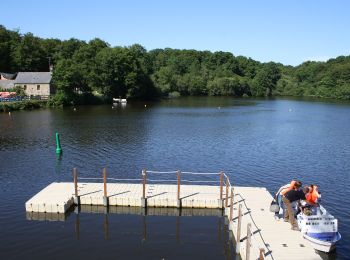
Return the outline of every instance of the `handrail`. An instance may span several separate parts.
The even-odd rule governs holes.
[[[198,172],[180,172],[184,174],[197,175],[220,175],[220,171],[219,173],[214,173],[210,172],[206,173]]]
[[[255,239],[257,239],[256,236],[252,236],[256,233],[252,232],[251,240],[252,238],[259,247],[260,253],[260,257],[263,256],[264,258],[264,252],[262,255],[262,251],[266,252],[265,251],[265,247],[268,253],[269,251],[268,247],[267,247],[264,239],[261,234],[258,227],[255,222],[250,212],[250,211],[245,202],[242,203],[242,204],[238,204],[241,205],[243,204],[244,206],[248,213],[250,219],[252,223],[257,230],[256,234],[260,234],[259,235],[261,239],[262,243],[259,241]],[[238,193],[234,195],[237,195],[241,197],[242,200],[244,198],[241,196],[242,195]],[[273,260],[274,259],[272,254],[270,254],[270,256]],[[241,214],[243,214],[242,212]]]
[[[222,207],[230,208],[229,215],[229,221],[233,221],[233,201],[235,196],[238,195],[242,198],[241,194],[234,192],[234,188],[231,183],[230,179],[227,174],[221,171],[219,172],[197,172],[165,171],[142,170],[142,178],[115,178],[111,177],[107,178],[106,168],[103,169],[103,177],[79,177],[79,178],[75,167],[73,170],[73,175],[75,190],[75,196],[74,200],[76,204],[79,204],[78,186],[78,180],[102,180],[104,185],[104,205],[108,206],[107,185],[107,180],[114,181],[142,181],[142,207],[146,207],[146,186],[147,182],[177,182],[178,190],[177,188],[178,207],[181,207],[180,190],[181,182],[194,183],[220,183],[220,201]],[[247,231],[250,235],[249,239],[253,240],[255,243],[247,242],[249,246],[253,244],[258,245],[260,255],[260,259],[264,259],[265,255],[265,248],[269,253],[269,250],[266,246],[264,239],[259,231],[258,233],[261,239],[258,241],[256,236],[253,236],[257,233],[252,231],[252,224],[258,230],[259,230],[245,202],[239,204],[241,218],[243,214],[241,209],[243,204],[249,215],[250,220],[248,224]],[[199,175],[220,176],[220,180],[197,180],[181,179],[181,175]],[[176,174],[177,178],[175,179],[149,179],[147,174]],[[225,195],[225,199],[223,195],[224,186],[226,186]],[[245,253],[249,255],[249,251]],[[230,206],[229,203],[229,198],[230,200]]]
[[[183,172],[179,170],[175,171],[159,171],[149,170],[143,169],[141,174],[142,178],[142,207],[146,207],[147,201],[146,192],[146,188],[147,182],[176,182],[177,184],[177,190],[176,194],[177,200],[177,207],[181,207],[182,200],[180,195],[181,191],[181,183],[216,183],[219,181],[211,180],[199,180],[181,179],[181,176],[186,175],[211,175],[220,176],[219,207],[221,208],[228,207],[228,188],[232,186],[227,176],[223,171],[217,172],[193,172],[187,171]],[[151,179],[147,177],[151,174],[176,174],[176,179]],[[225,182],[226,188],[226,197],[227,198],[223,199],[223,186]],[[226,203],[223,202],[226,201]]]
[[[221,173],[219,172],[199,172],[181,171],[181,174],[185,174],[200,175],[218,175]],[[177,173],[177,171],[158,171],[150,170],[146,170],[146,173],[149,173],[164,174]]]
[[[177,171],[160,171],[148,170],[144,170],[144,172],[146,175],[146,177],[147,181],[154,182],[175,182],[179,180],[177,178],[171,179],[149,179],[147,175],[150,174],[176,174],[179,172]],[[185,171],[187,172],[180,171],[181,175],[185,175],[183,174],[190,175],[219,175],[224,174],[226,177],[227,175],[226,174],[219,172],[213,173],[215,172],[193,172]],[[181,181],[183,182],[194,183],[216,183],[220,181],[211,180],[196,180],[182,179],[181,177]]]
[[[142,181],[142,197],[145,201],[146,197],[146,182],[155,183],[173,183],[177,182],[178,189],[177,190],[178,203],[180,203],[180,197],[181,183],[212,184],[219,183],[220,189],[219,197],[221,202],[221,207],[228,207],[228,203],[229,197],[228,191],[232,188],[230,181],[227,175],[223,172],[193,172],[187,171],[183,172],[179,171],[164,171],[142,170],[142,178],[118,178],[108,177],[103,173],[107,170],[104,168],[102,177],[78,177],[76,173],[74,182],[77,187],[78,181],[90,181],[97,180],[101,181],[104,185],[104,192],[107,188],[107,181],[113,181],[111,182],[119,181],[124,182],[122,181],[138,182]],[[182,179],[181,176],[183,175],[197,175],[204,176],[202,175],[213,176],[220,176],[220,180],[212,180],[208,179],[200,180]],[[150,173],[155,175],[162,174],[176,174],[178,178],[174,179],[157,179],[159,178],[153,179],[148,178]],[[225,198],[223,195],[224,191],[223,190],[224,184],[226,187]],[[79,199],[78,192],[76,192],[76,202]]]
[[[73,173],[74,177],[74,184],[76,188],[75,197],[78,205],[79,196],[78,195],[77,185],[78,181],[87,180],[99,180],[103,182],[104,198],[105,203],[104,204],[108,205],[107,192],[107,181],[142,181],[142,205],[145,205],[146,201],[146,188],[147,182],[157,183],[172,183],[177,182],[177,194],[178,206],[181,207],[181,199],[180,195],[181,189],[181,183],[195,183],[200,184],[219,183],[220,190],[219,191],[219,207],[222,208],[228,207],[229,191],[232,187],[230,181],[228,177],[223,171],[217,172],[196,172],[186,171],[182,172],[178,170],[176,171],[164,171],[142,170],[141,178],[119,178],[107,177],[106,169],[104,167],[102,177],[78,177],[75,169]],[[213,180],[212,178],[200,180],[183,179],[180,177],[184,175],[211,176],[220,176],[220,180]],[[176,179],[157,179],[152,179],[148,178],[148,174],[156,174],[154,175],[163,174],[176,174]],[[223,197],[224,191],[223,186],[226,185],[225,198]]]
[[[153,173],[164,174],[175,173],[178,171],[158,171],[146,170],[146,173]]]
[[[137,178],[138,179],[134,178],[136,179],[132,178],[134,179],[128,178],[118,178],[108,177],[105,179],[109,180],[120,181],[139,181],[143,179]],[[79,177],[76,179],[81,180],[102,180],[105,178],[92,177]]]

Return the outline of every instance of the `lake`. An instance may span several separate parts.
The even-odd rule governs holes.
[[[346,259],[350,253],[350,207],[348,202],[350,177],[350,102],[315,101],[283,99],[244,99],[203,97],[174,99],[153,103],[129,103],[124,107],[100,106],[22,111],[0,114],[0,184],[1,188],[0,221],[1,228],[0,259],[21,259],[29,255],[39,259],[73,258],[134,259],[232,259],[234,250],[229,240],[223,217],[217,216],[198,217],[156,216],[147,216],[128,214],[97,214],[82,212],[78,214],[72,213],[63,221],[27,221],[24,205],[29,198],[53,181],[72,181],[72,167],[77,167],[80,177],[100,177],[103,166],[107,168],[109,177],[119,178],[140,178],[142,169],[165,171],[178,170],[200,172],[213,172],[226,171],[234,185],[265,187],[272,193],[292,179],[297,178],[305,184],[317,184],[322,194],[322,203],[339,221],[339,230],[343,236],[336,251],[325,259]],[[60,134],[63,154],[59,161],[55,153],[55,132]],[[147,239],[143,239],[145,224],[147,228]]]

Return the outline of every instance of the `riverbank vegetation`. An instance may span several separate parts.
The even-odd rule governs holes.
[[[49,105],[48,101],[36,100],[21,100],[23,101],[5,102],[0,102],[0,112],[8,112],[16,110],[28,110],[40,108],[48,107]]]
[[[56,88],[56,95],[50,102],[54,104],[90,103],[110,102],[113,97],[121,97],[131,99],[152,99],[164,96],[174,97],[191,95],[196,96],[206,95],[217,96],[298,96],[346,99],[350,99],[350,56],[342,56],[323,62],[305,62],[295,67],[273,62],[264,63],[242,56],[235,56],[231,53],[189,50],[165,49],[157,49],[148,51],[142,46],[137,44],[127,47],[112,47],[101,39],[94,39],[88,42],[75,39],[64,40],[39,38],[30,33],[23,34],[0,26],[0,71],[5,72],[32,71],[48,71],[48,56],[54,65],[53,82]]]

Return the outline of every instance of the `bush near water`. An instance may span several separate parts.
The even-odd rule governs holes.
[[[35,100],[22,100],[24,101],[5,102],[0,102],[0,112],[9,112],[15,110],[27,110],[45,107],[47,106],[47,101]]]
[[[323,62],[314,62],[308,61],[294,67],[272,62],[264,63],[242,56],[236,56],[228,52],[218,52],[170,49],[156,49],[148,51],[138,43],[127,47],[112,47],[108,43],[97,38],[87,42],[73,38],[68,40],[50,39],[39,38],[30,33],[22,34],[17,31],[8,30],[0,24],[0,71],[12,73],[20,71],[48,71],[48,56],[54,65],[53,78],[53,83],[56,89],[56,95],[49,101],[48,105],[95,104],[111,101],[113,97],[121,97],[131,99],[154,99],[158,97],[195,96],[278,96],[314,97],[344,99],[350,99],[350,56],[342,56]],[[25,103],[17,106],[26,107],[33,103]],[[2,105],[2,109],[6,108],[10,105]]]

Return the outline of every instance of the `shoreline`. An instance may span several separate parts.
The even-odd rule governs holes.
[[[80,106],[92,106],[107,105],[111,104],[107,102],[97,103],[93,103],[95,102],[90,103],[63,105],[56,105],[48,100],[21,100],[23,101],[4,102],[0,102],[0,113],[8,113],[6,112],[25,110],[27,111],[36,109],[49,108],[58,108]],[[156,101],[180,99],[185,98],[209,98],[207,97],[216,98],[230,98],[246,100],[273,100],[277,99],[290,100],[296,100],[314,102],[332,102],[340,103],[344,102],[350,104],[350,100],[344,99],[337,99],[324,97],[306,96],[282,96],[260,97],[241,97],[219,96],[180,96],[182,97],[170,98],[161,98]]]

